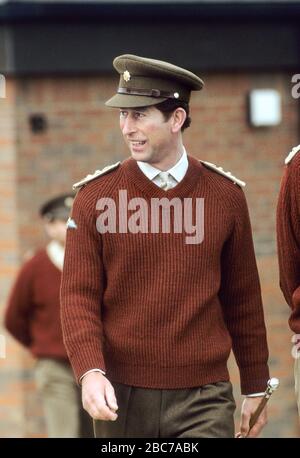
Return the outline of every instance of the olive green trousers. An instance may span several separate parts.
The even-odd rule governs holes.
[[[42,403],[48,438],[68,438],[89,437],[93,436],[92,420],[88,414],[83,410],[81,400],[80,391],[77,385],[70,365],[65,362],[49,358],[42,358],[36,361],[35,374],[35,380],[38,392]]]
[[[112,382],[118,403],[118,419],[114,421],[94,420],[94,433],[96,438],[157,438],[161,437],[174,438],[234,438],[234,419],[235,403],[232,393],[232,386],[230,382],[220,382],[195,388],[181,389],[149,389],[130,386]]]

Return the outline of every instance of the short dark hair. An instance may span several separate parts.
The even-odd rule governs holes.
[[[190,110],[189,105],[187,102],[181,101],[174,99],[167,99],[167,100],[155,105],[156,108],[160,111],[161,111],[164,116],[164,117],[167,122],[170,118],[173,112],[178,108],[182,108],[186,111],[187,116],[184,123],[181,128],[182,132],[183,131],[191,125],[191,117],[189,116],[189,112]]]

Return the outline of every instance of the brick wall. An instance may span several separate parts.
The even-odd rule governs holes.
[[[1,312],[18,265],[18,258],[20,242],[18,234],[17,183],[17,151],[16,106],[16,85],[14,80],[6,82],[6,99],[0,99],[0,143],[1,147],[0,160],[0,194],[1,198],[0,215],[1,226],[0,247],[0,310]],[[26,393],[23,386],[24,354],[10,338],[6,338],[6,359],[0,358],[0,417],[1,431],[0,436],[8,436],[12,435],[22,436],[24,427],[25,417],[24,405]],[[0,333],[7,337],[0,326]]]
[[[207,85],[201,93],[195,93],[192,104],[192,126],[187,130],[184,142],[189,153],[195,156],[215,163],[247,182],[246,193],[252,219],[255,243],[262,283],[271,355],[270,361],[272,375],[281,378],[281,389],[272,398],[270,421],[264,435],[270,437],[298,437],[298,421],[293,391],[292,360],[290,353],[290,333],[287,326],[288,311],[278,287],[278,280],[275,235],[275,208],[284,157],[293,145],[299,143],[298,128],[298,103],[291,98],[290,75],[281,72],[270,74],[249,74],[235,73],[202,75]],[[105,108],[104,101],[113,94],[118,79],[104,76],[75,78],[25,78],[8,81],[8,98],[0,102],[0,136],[1,152],[0,161],[1,221],[3,230],[0,235],[1,265],[0,315],[4,308],[6,296],[14,276],[18,264],[26,253],[45,242],[37,217],[37,209],[44,200],[61,192],[70,190],[72,183],[97,169],[126,157],[127,153],[118,128],[118,110]],[[32,377],[32,359],[16,344],[9,340],[6,360],[0,360],[1,370],[0,393],[0,421],[0,437],[43,436],[44,430],[39,403],[36,397]],[[270,129],[252,129],[247,122],[247,93],[251,88],[270,87],[280,90],[283,102],[283,121],[280,126]],[[46,116],[47,128],[44,133],[35,134],[30,130],[29,118],[37,114]],[[230,365],[238,406],[240,402],[237,371],[232,360]]]

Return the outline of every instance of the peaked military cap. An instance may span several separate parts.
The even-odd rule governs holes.
[[[49,200],[43,204],[40,208],[39,212],[40,216],[48,220],[48,221],[52,221],[56,219],[63,220],[67,221],[68,217],[69,217],[73,202],[75,194],[73,193],[67,193],[55,197]]]
[[[112,63],[120,75],[120,80],[117,94],[106,102],[107,106],[119,108],[130,108],[154,105],[169,99],[183,101],[188,103],[190,98],[190,92],[193,90],[201,90],[204,84],[200,78],[191,72],[185,69],[163,61],[127,54],[116,57]]]

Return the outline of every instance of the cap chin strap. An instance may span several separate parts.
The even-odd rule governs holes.
[[[141,96],[146,96],[158,98],[165,98],[178,100],[180,96],[178,92],[174,92],[174,93],[157,89],[153,89],[147,90],[143,89],[129,88],[119,87],[117,92],[120,94],[134,95]]]

